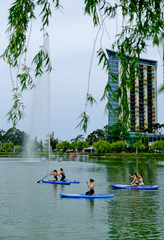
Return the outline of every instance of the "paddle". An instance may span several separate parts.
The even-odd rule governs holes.
[[[39,183],[43,180],[42,179],[47,178],[45,177],[50,176],[48,175],[54,172],[53,170],[52,172],[47,175],[41,179],[41,180],[37,181],[37,183]]]

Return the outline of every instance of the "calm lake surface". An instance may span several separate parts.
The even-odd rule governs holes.
[[[85,160],[73,159],[68,159],[62,160],[56,159],[52,160],[42,159],[32,159],[0,158],[0,174],[1,178],[0,191],[0,239],[5,240],[52,240],[56,239],[61,240],[87,240],[129,239],[133,240],[138,239],[164,239],[164,161],[152,159],[145,160],[143,159],[133,160],[109,159],[104,160],[96,159],[89,159]],[[115,183],[125,184],[129,184],[130,180],[128,174],[138,171],[143,173],[145,185],[159,185],[159,189],[154,191],[122,190],[115,190],[110,186]],[[88,189],[86,183],[91,178],[95,179],[95,193],[100,194],[115,194],[114,198],[108,199],[97,199],[93,200],[83,199],[74,199],[60,198],[60,193],[85,193]],[[59,170],[62,166],[68,179],[73,180],[79,180],[81,184],[63,185],[55,185],[40,183],[36,182],[55,169]]]

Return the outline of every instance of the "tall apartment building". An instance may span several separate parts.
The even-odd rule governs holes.
[[[138,131],[142,133],[145,127],[151,129],[153,123],[157,123],[157,61],[150,60],[146,59],[140,59],[140,64],[139,68],[140,72],[140,77],[137,76],[137,69],[135,69],[135,76],[133,80],[133,87],[128,90],[128,95],[130,115],[129,118],[130,128],[131,132]],[[114,51],[108,50],[107,49],[107,53],[109,58],[109,65],[113,74],[117,76],[118,81],[113,81],[110,72],[109,75],[109,83],[113,92],[119,87],[120,82],[120,78],[121,64],[119,59]],[[120,116],[116,115],[112,112],[110,112],[108,118],[108,122],[109,126],[113,125],[117,120]],[[109,92],[109,100],[114,110],[119,106],[119,100],[114,100],[112,96],[110,96],[111,93]],[[153,132],[152,130],[148,132]]]

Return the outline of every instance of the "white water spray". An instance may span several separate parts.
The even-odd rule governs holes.
[[[29,130],[30,138],[26,144],[27,148],[28,156],[31,157],[34,155],[33,146],[31,139],[34,139],[36,136],[38,141],[39,140],[41,139],[47,143],[47,149],[44,150],[49,152],[48,153],[49,157],[50,160],[50,74],[48,71],[44,71],[43,76],[37,79],[36,86],[32,91],[31,103],[29,121]],[[44,40],[43,45],[45,52],[49,54],[49,38],[47,33],[45,34],[44,35]]]

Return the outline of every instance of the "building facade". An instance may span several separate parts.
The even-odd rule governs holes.
[[[138,78],[137,69],[135,69],[135,74],[132,85],[132,88],[127,90],[130,115],[129,117],[130,129],[131,132],[142,132],[146,129],[149,129],[149,133],[154,132],[152,125],[157,122],[157,61],[150,60],[144,59],[140,59],[140,65],[139,67],[140,75]],[[114,51],[106,50],[109,58],[109,65],[111,69],[111,72],[109,72],[109,82],[112,92],[119,88],[120,80],[121,64],[119,59]],[[112,112],[109,112],[108,121],[109,126],[113,125],[117,120],[120,116]],[[119,105],[119,100],[114,99],[111,93],[109,91],[109,100],[113,110],[116,110]],[[113,81],[112,74],[115,74],[117,81]]]

